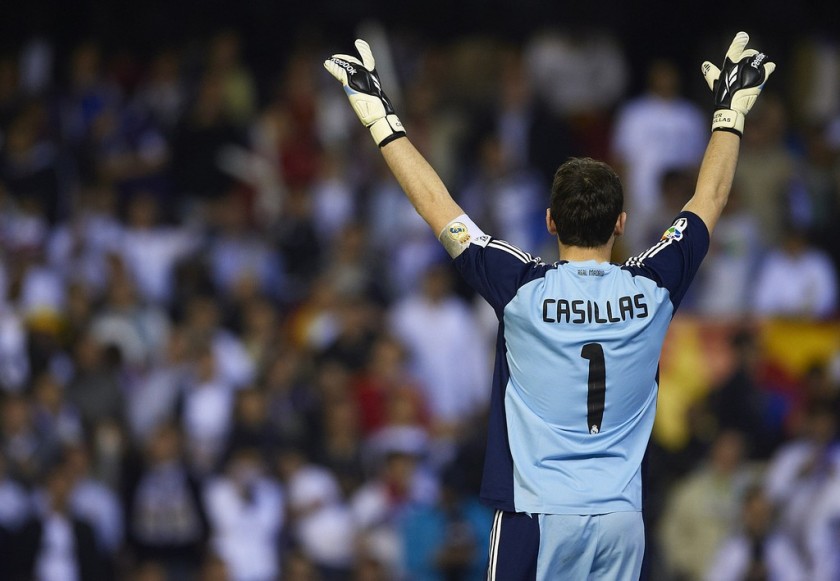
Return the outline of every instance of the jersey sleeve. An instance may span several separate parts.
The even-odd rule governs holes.
[[[465,216],[461,216],[441,234],[441,238],[450,234],[457,236],[462,247],[454,258],[454,265],[465,281],[489,303],[499,315],[521,286],[529,281],[541,276],[547,267],[538,257],[534,257],[515,246],[486,234]]]
[[[668,290],[675,312],[681,302],[709,248],[710,237],[707,227],[700,217],[691,212],[684,211],[680,213],[658,242],[640,254],[629,259],[623,267],[638,276],[644,276],[653,280],[660,286]]]

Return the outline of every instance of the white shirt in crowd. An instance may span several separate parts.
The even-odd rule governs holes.
[[[390,318],[394,333],[406,346],[411,356],[412,375],[418,379],[433,418],[445,422],[458,422],[485,405],[489,396],[491,366],[488,359],[489,355],[483,337],[475,335],[479,323],[469,305],[452,295],[434,304],[420,295],[413,295],[397,303],[392,310]]]
[[[43,519],[43,529],[40,548],[35,566],[35,577],[40,581],[76,581],[80,578],[75,549],[75,539],[71,521],[66,516],[55,513],[51,513]]]
[[[613,135],[613,149],[626,165],[626,176],[624,183],[626,190],[626,207],[633,221],[633,227],[628,229],[630,252],[635,253],[648,246],[650,241],[642,239],[649,229],[648,218],[654,215],[662,197],[660,181],[665,171],[676,168],[690,168],[699,166],[708,138],[708,126],[706,117],[693,102],[681,98],[667,99],[650,94],[631,100],[620,110]]]
[[[291,511],[298,514],[293,532],[304,554],[317,564],[337,568],[349,567],[352,563],[355,555],[354,546],[346,540],[355,538],[355,523],[351,512],[343,500],[338,481],[330,471],[317,465],[305,465],[294,473],[287,483],[288,504]]]
[[[222,381],[215,380],[189,386],[184,394],[182,421],[187,444],[190,451],[190,459],[199,470],[209,470],[213,468],[221,453],[231,427],[234,398],[234,389]]]
[[[200,242],[200,238],[191,231],[179,229],[157,228],[153,229],[126,229],[120,245],[120,253],[135,281],[141,295],[145,300],[166,305],[172,297],[174,281],[174,269],[179,261],[195,250]]]
[[[211,542],[214,549],[227,566],[233,581],[272,581],[277,578],[280,570],[278,539],[284,523],[283,493],[279,484],[265,477],[259,477],[248,484],[249,491],[247,495],[242,494],[238,485],[229,477],[220,477],[208,483],[205,492],[207,511],[213,534]]]
[[[749,569],[752,551],[751,541],[745,536],[738,535],[724,542],[713,561],[706,575],[706,581],[742,581]],[[765,543],[764,563],[767,569],[767,580],[772,581],[805,581],[810,578],[806,575],[806,570],[792,544],[786,537],[776,534],[770,536]]]
[[[833,314],[837,306],[837,286],[833,264],[824,252],[814,249],[808,249],[797,255],[792,255],[779,250],[769,253],[761,266],[755,286],[754,308],[757,314],[768,316],[801,316],[813,318],[824,318]]]

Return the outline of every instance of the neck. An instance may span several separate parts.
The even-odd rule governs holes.
[[[608,243],[597,247],[583,247],[567,245],[559,243],[559,256],[561,260],[577,262],[593,260],[600,263],[610,262],[612,254],[613,241],[612,237]]]

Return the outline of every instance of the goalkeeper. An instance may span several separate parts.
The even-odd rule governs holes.
[[[490,541],[488,578],[509,581],[529,579],[638,579],[644,551],[641,466],[653,424],[658,386],[658,362],[667,327],[709,247],[709,238],[728,199],[738,157],[745,118],[775,66],[763,53],[746,48],[749,36],[741,31],[734,37],[720,69],[706,61],[701,70],[714,96],[712,131],[693,195],[658,242],[623,265],[609,263],[614,242],[627,226],[621,182],[609,165],[589,159],[569,159],[558,168],[551,189],[545,227],[558,241],[560,260],[551,265],[479,229],[454,201],[436,173],[414,147],[381,86],[370,47],[362,40],[355,41],[360,58],[337,54],[324,63],[328,71],[341,82],[357,115],[370,132],[405,194],[445,247],[462,277],[494,307],[499,325],[481,498],[496,510]]]

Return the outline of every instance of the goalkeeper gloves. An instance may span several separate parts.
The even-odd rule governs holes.
[[[723,63],[722,70],[707,61],[702,64],[702,71],[706,81],[714,95],[715,109],[712,125],[712,131],[722,130],[733,132],[740,136],[743,134],[744,119],[756,100],[766,81],[775,69],[775,64],[767,59],[766,55],[754,49],[745,49],[750,37],[744,32],[738,32],[732,42]]]
[[[341,82],[354,110],[364,126],[369,128],[375,142],[381,147],[398,138],[406,135],[403,125],[395,114],[391,102],[382,90],[378,74],[375,69],[375,60],[367,42],[360,39],[355,41],[355,45],[361,57],[361,61],[352,56],[341,54],[334,55],[324,62],[324,66],[335,78]]]

